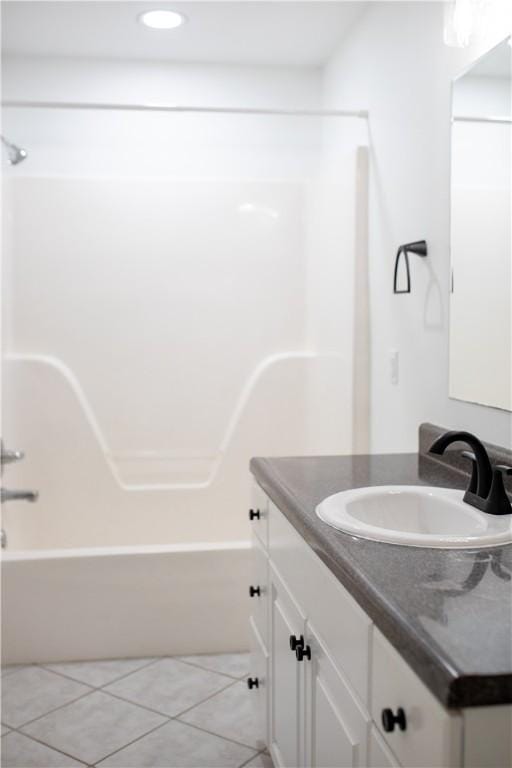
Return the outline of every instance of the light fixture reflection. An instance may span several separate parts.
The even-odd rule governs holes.
[[[444,41],[447,46],[465,48],[476,38],[485,37],[488,31],[489,13],[489,0],[453,0],[445,5],[444,28]]]
[[[272,219],[279,219],[279,212],[272,208],[252,203],[245,203],[238,206],[239,213],[252,214],[261,214]]]
[[[176,11],[166,10],[152,10],[140,14],[138,18],[139,22],[152,29],[165,30],[174,29],[184,24],[186,20],[184,16]]]

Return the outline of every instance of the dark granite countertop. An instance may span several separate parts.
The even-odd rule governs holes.
[[[256,458],[251,461],[251,471],[262,488],[311,547],[367,613],[375,624],[444,706],[454,708],[512,703],[512,545],[486,549],[445,550],[409,547],[364,540],[335,530],[316,517],[315,508],[320,501],[331,494],[352,488],[388,484],[420,484],[465,489],[468,477],[460,471],[421,454],[389,454],[384,455],[304,458]]]

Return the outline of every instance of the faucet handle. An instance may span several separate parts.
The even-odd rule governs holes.
[[[1,465],[11,463],[20,460],[24,458],[24,451],[14,451],[5,449],[3,439],[0,439],[0,461]]]
[[[499,515],[512,514],[512,505],[507,494],[504,484],[503,475],[512,475],[512,467],[504,465],[496,465],[493,470],[492,482],[489,494],[485,504],[484,511],[490,514]]]
[[[12,463],[20,460],[24,458],[24,451],[6,450],[2,449],[0,456],[0,460],[2,465]]]
[[[467,491],[476,495],[478,483],[478,470],[477,461],[476,457],[474,453],[470,451],[462,451],[461,456],[471,461],[472,463],[471,477],[469,485]]]
[[[20,460],[24,458],[24,452],[20,451],[8,450],[4,448],[3,440],[0,439],[0,474],[2,474],[4,465],[12,463]]]

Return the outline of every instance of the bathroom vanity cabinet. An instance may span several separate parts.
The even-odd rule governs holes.
[[[463,766],[506,768],[512,761],[511,738],[512,709],[511,705],[449,709],[442,705],[388,641],[348,591],[261,488],[255,483],[252,516],[251,641],[252,645],[251,674],[248,682],[255,699],[261,740],[269,747],[275,766],[314,768],[382,768],[386,766],[426,767]]]

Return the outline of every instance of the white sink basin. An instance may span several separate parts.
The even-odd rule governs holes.
[[[444,548],[460,548],[497,546],[512,542],[512,515],[500,516],[488,515],[463,502],[463,491],[423,486],[378,486],[341,492],[326,498],[316,508],[317,516],[331,526],[352,535],[377,541],[413,546]]]

